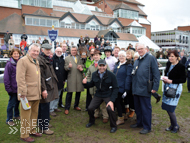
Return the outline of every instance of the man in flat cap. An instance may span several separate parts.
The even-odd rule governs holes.
[[[42,130],[42,133],[49,135],[53,134],[54,132],[49,129],[49,124],[50,106],[50,102],[58,98],[58,90],[57,83],[58,81],[55,73],[53,67],[53,61],[50,57],[51,51],[52,46],[49,44],[43,44],[42,47],[42,52],[39,56],[38,59],[40,67],[41,75],[41,84],[42,98],[40,102],[39,109],[39,113],[38,117],[39,121],[38,121],[40,129]]]
[[[100,106],[103,101],[106,103],[106,107],[109,117],[110,121],[110,125],[111,129],[110,132],[112,133],[116,132],[117,128],[116,121],[117,119],[116,114],[114,110],[114,103],[117,97],[118,91],[118,86],[116,77],[111,71],[107,70],[107,65],[105,61],[105,60],[99,60],[98,63],[98,70],[92,74],[92,78],[90,82],[89,81],[88,83],[86,78],[83,79],[83,84],[85,88],[90,88],[96,86],[96,90],[97,89],[93,99],[92,100],[88,108],[89,119],[89,123],[85,126],[88,128],[92,126],[95,122],[94,111]]]

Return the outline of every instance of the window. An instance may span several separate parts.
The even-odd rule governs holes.
[[[39,26],[39,18],[33,18],[33,25]]]
[[[60,22],[60,27],[65,27],[65,22],[61,21],[63,22]]]
[[[85,24],[81,24],[81,29],[85,29]]]
[[[115,10],[114,13],[114,17],[120,17],[125,18],[134,19],[138,20],[139,16],[138,12],[136,11],[127,10],[121,9],[117,9],[119,10]]]
[[[47,26],[50,27],[52,26],[52,20],[47,20]]]
[[[40,26],[46,26],[46,19],[40,19]]]
[[[32,18],[26,18],[26,25],[32,25]]]
[[[76,29],[79,29],[79,23],[76,23]]]
[[[59,27],[58,22],[58,20],[53,20],[53,24],[55,27]]]

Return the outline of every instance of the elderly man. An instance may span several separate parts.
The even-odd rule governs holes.
[[[28,54],[19,60],[17,64],[16,78],[18,89],[18,100],[20,100],[20,98],[27,98],[27,99],[31,108],[27,110],[24,110],[22,105],[20,106],[21,124],[20,132],[21,134],[21,140],[28,142],[33,142],[34,140],[33,138],[29,137],[29,135],[33,135],[34,136],[39,137],[42,135],[36,132],[36,125],[38,113],[39,104],[41,97],[41,80],[39,63],[37,59],[38,56],[40,51],[40,46],[37,44],[32,44],[29,48]]]
[[[62,51],[63,59],[65,59],[68,55],[67,51],[66,53],[67,47],[67,45],[63,43],[61,49],[62,47]]]
[[[62,93],[66,78],[67,78],[67,73],[64,68],[65,63],[65,59],[64,61],[62,53],[62,48],[58,47],[57,47],[55,51],[55,53],[53,57],[53,67],[58,80],[58,91],[59,99],[55,99],[55,100],[51,102],[54,102],[54,107],[53,109],[49,109],[53,111],[54,108],[54,110],[59,112],[61,110],[57,108],[58,100],[59,102],[59,106],[63,106],[62,101]],[[50,112],[51,114],[51,111]]]
[[[151,102],[151,93],[156,93],[159,87],[160,78],[160,74],[158,69],[158,65],[156,60],[154,57],[147,53],[147,50],[144,44],[139,43],[137,49],[138,52],[140,56],[135,62],[134,64],[134,68],[132,72],[132,93],[134,96],[134,100],[135,110],[137,117],[137,123],[132,125],[131,124],[131,128],[142,128],[144,129],[139,132],[142,134],[146,134],[150,132],[151,130],[151,119],[152,115]]]
[[[50,59],[51,50],[52,46],[48,44],[43,44],[42,47],[42,52],[39,56],[38,58],[41,72],[41,82],[42,98],[40,102],[39,109],[39,113],[38,117],[39,121],[39,126],[43,133],[49,135],[53,134],[54,132],[49,129],[49,118],[50,108],[52,109],[54,107],[52,107],[53,105],[50,107],[50,102],[58,98],[58,89],[57,85],[58,81],[53,68],[53,62],[51,58]]]
[[[81,91],[84,91],[84,88],[82,84],[83,75],[82,74],[84,65],[83,64],[82,59],[81,61],[80,56],[77,55],[77,48],[76,46],[72,46],[71,49],[71,55],[66,57],[65,60],[65,69],[68,73],[67,84],[67,93],[66,97],[65,114],[67,115],[69,114],[70,104],[71,106],[72,94],[74,92],[76,92],[75,102],[74,105],[74,109],[80,111],[81,111],[81,108],[78,107],[80,98]]]
[[[117,119],[116,114],[114,110],[114,103],[117,97],[118,91],[118,86],[116,77],[112,72],[107,70],[107,65],[105,61],[106,60],[99,60],[98,63],[98,70],[92,74],[92,78],[90,82],[87,82],[87,78],[83,79],[83,83],[85,88],[90,88],[96,86],[97,89],[93,99],[92,100],[88,108],[88,112],[89,116],[90,117],[89,122],[86,126],[88,128],[92,126],[95,122],[94,111],[100,106],[103,101],[106,103],[106,108],[109,115],[110,121],[110,125],[111,129],[110,132],[112,133],[116,132],[117,128],[116,121]]]

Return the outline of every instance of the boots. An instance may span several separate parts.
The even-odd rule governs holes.
[[[121,125],[124,124],[124,116],[120,117],[118,117],[118,120],[116,122],[117,125]]]
[[[134,116],[135,112],[136,111],[132,111],[130,110],[129,118],[132,118]]]
[[[126,108],[126,113],[129,113],[129,108]]]

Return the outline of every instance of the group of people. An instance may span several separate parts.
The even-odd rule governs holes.
[[[82,111],[79,106],[81,93],[86,87],[86,110],[89,115],[89,121],[86,127],[88,128],[95,124],[95,119],[100,118],[100,110],[102,110],[103,123],[107,123],[110,120],[111,133],[116,132],[118,125],[124,124],[126,119],[133,117],[136,112],[136,123],[130,126],[132,128],[142,128],[140,134],[148,134],[151,130],[151,119],[152,115],[151,100],[151,94],[159,101],[160,97],[157,93],[160,81],[160,74],[156,58],[151,54],[146,46],[141,43],[136,43],[135,48],[131,48],[126,51],[122,50],[115,45],[114,49],[108,44],[102,49],[95,47],[89,50],[89,57],[84,61],[80,56],[77,46],[72,45],[68,51],[66,43],[61,43],[61,46],[56,48],[53,54],[51,50],[52,46],[47,43],[41,45],[37,43],[33,43],[29,48],[25,56],[21,57],[21,52],[17,49],[12,49],[10,53],[10,60],[7,62],[4,73],[4,82],[5,88],[9,95],[9,100],[7,108],[7,116],[6,123],[14,127],[13,119],[20,119],[21,125],[20,139],[29,143],[35,140],[29,136],[41,137],[42,133],[49,135],[55,133],[49,129],[53,126],[49,124],[50,116],[56,116],[56,112],[62,112],[58,107],[65,108],[64,114],[69,116],[73,92],[76,92],[73,110]],[[179,129],[176,118],[175,110],[182,92],[182,83],[186,83],[185,67],[180,61],[179,55],[176,50],[168,51],[168,62],[166,68],[165,75],[162,79],[165,83],[162,101],[162,109],[167,111],[171,124],[166,130],[176,134]],[[27,98],[31,108],[26,111],[20,103],[20,113],[18,109],[20,98]],[[171,98],[167,96],[167,88],[176,89],[175,97]],[[65,82],[67,82],[67,93],[64,107],[62,100]],[[36,132],[36,127],[41,129],[41,134]]]

